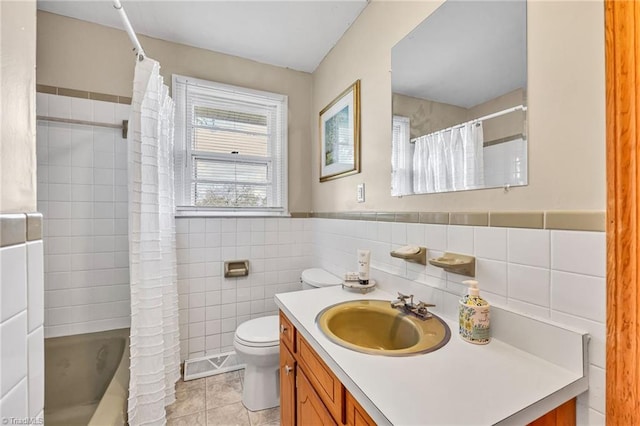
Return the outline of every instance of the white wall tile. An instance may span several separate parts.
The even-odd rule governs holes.
[[[0,248],[0,281],[2,284],[0,287],[0,322],[4,321],[22,311],[26,309],[27,305],[27,250],[24,244]]]
[[[606,248],[605,233],[601,232],[554,231],[551,231],[551,269],[604,277],[606,270]]]
[[[520,229],[508,229],[507,239],[508,241],[508,249],[507,253],[509,262],[538,267],[549,268],[550,264],[550,232],[546,230]]]
[[[551,309],[604,323],[606,318],[605,312],[606,306],[606,284],[604,278],[595,277],[562,272],[558,271],[552,271],[551,276]]]
[[[549,318],[551,314],[550,308],[528,303],[515,299],[509,298],[507,301],[507,306],[517,312],[520,312],[539,317],[544,318]]]
[[[474,252],[474,228],[469,226],[449,226],[447,230],[447,244],[446,251],[472,255]]]
[[[23,378],[8,394],[4,396],[0,402],[0,418],[8,420],[12,418],[18,420],[26,419],[28,416],[28,406],[27,383],[27,379]]]
[[[503,262],[484,259],[476,259],[476,278],[479,282],[479,286],[481,290],[490,292],[498,295],[505,296],[507,295],[507,264]]]
[[[71,118],[71,98],[63,96],[49,96],[49,103],[48,105],[49,109],[49,113],[52,117],[63,118]]]
[[[94,102],[88,99],[83,99],[73,97],[75,98],[71,98],[71,116],[75,119],[87,121],[93,121],[93,104]]]
[[[28,345],[28,395],[29,401],[28,405],[29,411],[29,416],[35,417],[44,409],[44,402],[44,338],[43,327],[40,327],[28,335],[27,347]]]
[[[544,307],[549,308],[550,304],[550,273],[549,269],[531,267],[515,264],[509,264],[508,269],[508,275],[509,285],[508,292],[509,298],[513,298],[522,301]]]
[[[0,377],[0,395],[4,398],[11,389],[27,376],[27,312],[23,311],[0,324],[0,365],[2,373],[2,377]],[[3,279],[3,288],[6,282]]]
[[[495,260],[506,261],[507,259],[507,232],[506,228],[482,227],[474,227],[474,242],[475,256],[477,257]]]
[[[109,102],[97,101],[93,101],[93,119],[98,122],[107,123],[112,123],[116,124],[115,117],[115,110],[116,104]]]

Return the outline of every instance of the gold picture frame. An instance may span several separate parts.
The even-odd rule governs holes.
[[[357,80],[339,95],[319,113],[319,143],[320,183],[360,172],[360,80]]]

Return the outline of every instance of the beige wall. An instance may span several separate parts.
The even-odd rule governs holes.
[[[311,78],[310,74],[264,64],[236,57],[142,36],[140,41],[148,56],[160,61],[162,74],[170,87],[172,73],[288,95],[289,109],[289,211],[309,211],[311,205],[309,168],[311,155],[309,137],[310,120]],[[37,83],[46,85],[125,96],[131,96],[134,65],[134,57],[131,51],[132,46],[125,32],[91,23],[38,11],[37,61]]]
[[[0,136],[0,213],[18,212],[32,212],[36,210],[35,101],[35,61],[36,1],[0,1]]]
[[[432,133],[452,126],[467,121],[468,110],[464,108],[453,105],[403,95],[395,93],[392,96],[392,110],[394,115],[409,117],[410,121],[410,137],[413,138]]]
[[[605,128],[604,53],[604,7],[602,1],[579,1],[557,2],[533,0],[528,3],[528,35],[529,183],[527,187],[513,188],[508,192],[498,189],[440,194],[419,195],[396,198],[390,196],[391,105],[390,52],[392,47],[438,6],[440,2],[407,2],[373,1],[313,73],[312,132],[314,148],[312,152],[312,211],[372,210],[417,211],[528,210],[605,210]],[[356,79],[361,79],[362,122],[362,173],[323,183],[318,182],[317,118],[320,110]],[[356,203],[356,184],[366,183],[366,203]]]

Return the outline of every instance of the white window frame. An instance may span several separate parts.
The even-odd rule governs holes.
[[[288,207],[288,157],[287,153],[288,143],[288,97],[285,95],[251,89],[173,74],[172,79],[172,95],[176,105],[174,159],[175,163],[175,184],[176,216],[289,216]],[[234,154],[234,158],[239,162],[255,162],[267,165],[271,178],[271,188],[278,184],[282,206],[276,207],[208,207],[191,205],[191,189],[193,181],[193,167],[194,159],[200,158],[211,159],[228,159],[228,154],[193,152],[190,141],[190,131],[192,127],[187,124],[188,113],[186,109],[187,98],[186,90],[175,90],[179,85],[188,85],[219,90],[219,97],[234,100],[234,95],[255,97],[256,103],[278,108],[280,119],[274,131],[278,133],[269,144],[279,144],[278,149],[281,153],[280,166],[283,171],[276,170],[277,159],[272,157],[268,158],[248,155]],[[273,152],[273,145],[269,150]]]

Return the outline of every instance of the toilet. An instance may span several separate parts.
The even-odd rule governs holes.
[[[240,362],[245,363],[242,403],[249,411],[257,411],[275,407],[279,405],[279,317],[275,315],[252,319],[241,324],[237,327],[234,338],[234,347]],[[322,269],[315,268],[304,270],[301,275],[301,281],[303,289],[318,288],[341,284],[342,280]]]

